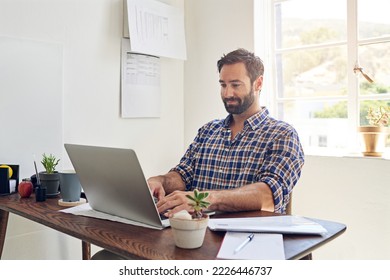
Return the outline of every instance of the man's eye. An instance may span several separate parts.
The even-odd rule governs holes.
[[[234,83],[233,82],[232,87],[236,88],[240,86],[242,84],[237,83]]]
[[[223,88],[226,88],[226,84],[222,84],[221,82],[220,86]]]

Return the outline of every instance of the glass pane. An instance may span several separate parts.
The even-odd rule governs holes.
[[[278,97],[299,97],[346,96],[347,80],[347,62],[346,47],[332,47],[313,50],[309,50],[289,52],[282,54],[276,56],[276,76]]]
[[[299,46],[325,43],[342,41],[346,40],[346,1],[334,0],[321,1],[305,0],[292,0],[275,3],[276,48],[289,48]]]
[[[386,35],[390,35],[390,25],[389,6],[388,1],[382,0],[358,0],[358,8],[359,30],[359,39],[365,39],[374,37],[378,37]]]
[[[360,66],[363,67],[363,71],[373,79],[375,83],[369,83],[363,76],[359,76],[360,86],[360,94],[364,95],[367,94],[381,94],[390,93],[390,79],[389,81],[390,73],[390,42],[359,46],[359,56]]]
[[[298,132],[301,142],[305,149],[312,147],[331,148],[337,149],[347,147],[347,133],[348,129],[347,108],[347,101],[324,101],[320,102],[306,101],[287,101],[279,104],[279,110],[280,114],[278,118],[283,119],[292,124]]]
[[[365,125],[370,125],[369,120],[367,117],[368,113],[368,110],[371,109],[375,111],[381,107],[386,108],[390,108],[390,99],[388,100],[367,100],[360,102],[360,125],[364,126]]]

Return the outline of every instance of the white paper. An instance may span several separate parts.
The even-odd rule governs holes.
[[[300,216],[285,215],[281,216],[258,217],[248,218],[222,218],[210,219],[208,226],[211,230],[228,231],[254,232],[273,233],[305,234],[316,234],[320,235],[326,233],[327,231],[323,226],[309,219]]]
[[[16,190],[16,180],[14,179],[10,179],[9,182],[10,193],[14,193]]]
[[[239,251],[235,253],[235,249],[239,247],[243,243],[250,233],[246,232],[227,232],[224,238],[217,256],[218,259],[243,259],[266,260],[285,260],[285,257],[283,241],[283,234],[277,234],[255,233],[253,239],[248,243]]]
[[[124,118],[137,118],[160,117],[161,103],[160,74],[160,61],[158,57],[148,55],[133,53],[130,50],[130,44],[129,39],[122,39],[122,67],[121,72],[122,76],[121,85],[121,116]]]
[[[88,202],[80,205],[68,208],[62,210],[58,210],[61,212],[68,213],[76,215],[86,216],[101,219],[113,221],[139,226],[156,229],[162,229],[142,223],[123,218],[98,211],[92,209]]]
[[[176,8],[158,1],[146,0],[127,0],[127,14],[129,29],[129,33],[131,44],[131,51],[136,52],[153,55],[186,60],[186,49],[184,25],[184,12]]]

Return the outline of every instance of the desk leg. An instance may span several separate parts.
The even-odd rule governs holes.
[[[85,260],[90,260],[91,258],[91,244],[88,242],[82,241],[82,259]]]
[[[309,254],[301,258],[300,260],[312,260],[312,253]]]
[[[9,212],[2,210],[0,210],[0,259],[1,259],[3,248],[4,245],[7,228],[9,213]]]

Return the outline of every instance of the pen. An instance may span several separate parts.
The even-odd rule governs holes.
[[[40,180],[39,173],[38,173],[35,159],[35,155],[33,155],[34,159],[34,165],[36,174],[37,184],[38,185],[40,185]]]
[[[234,250],[234,254],[235,254],[242,250],[249,242],[253,240],[254,236],[254,234],[252,233]]]

